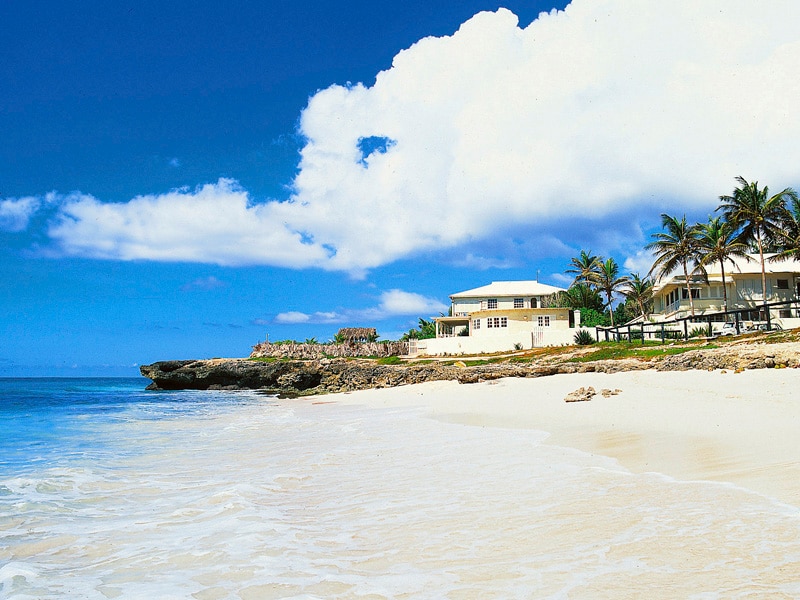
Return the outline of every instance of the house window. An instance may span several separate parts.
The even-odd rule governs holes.
[[[537,298],[533,297],[535,298],[531,298],[530,303],[530,308],[538,308],[538,302]]]
[[[538,326],[541,327],[549,327],[550,325],[550,317],[549,315],[545,315],[543,316],[539,316],[538,319]]]
[[[696,289],[697,288],[692,288],[691,292],[692,294],[692,299],[699,299],[700,297],[700,290]],[[682,288],[681,292],[681,296],[683,300],[687,300],[688,298],[688,292],[686,288]]]
[[[789,288],[789,284],[788,279],[777,279],[777,283],[776,288],[780,290],[788,290]]]
[[[524,299],[522,298],[515,298],[513,302],[513,305],[515,309],[522,308],[524,308]]]
[[[473,319],[472,323],[473,325],[473,329],[476,329],[474,330],[480,329],[480,319]]]
[[[488,299],[487,302],[487,308],[490,310],[497,309],[498,307],[498,300],[496,299]]]
[[[791,318],[791,309],[780,309],[779,312],[779,318]]]
[[[488,317],[487,320],[487,328],[496,328],[507,327],[507,317]]]
[[[507,319],[507,317],[501,317],[500,320],[500,327],[504,328],[508,326]]]

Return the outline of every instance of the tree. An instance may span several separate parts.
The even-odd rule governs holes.
[[[639,310],[640,316],[645,317],[648,312],[652,309],[653,295],[653,281],[648,277],[642,279],[638,273],[632,273],[623,292],[628,302],[635,303]]]
[[[599,270],[599,266],[602,262],[602,258],[591,254],[591,250],[587,251],[581,250],[580,256],[571,258],[570,265],[572,266],[564,272],[575,275],[573,285],[578,284],[584,284],[593,285],[594,277]]]
[[[554,302],[552,303],[553,307],[566,307],[574,309],[592,309],[600,311],[605,306],[598,291],[592,288],[587,283],[579,283],[573,285],[564,292],[560,292]]]
[[[401,337],[401,341],[407,341],[410,339],[428,339],[436,337],[436,323],[433,321],[427,321],[420,317],[418,329],[414,328],[411,329]]]
[[[735,230],[730,223],[718,217],[713,218],[709,217],[708,223],[697,225],[697,237],[699,250],[698,259],[698,265],[703,268],[712,263],[720,263],[723,290],[724,310],[728,311],[728,300],[726,284],[725,263],[729,262],[735,266],[735,257],[743,257],[747,260],[751,260],[747,254],[748,246],[737,239]]]
[[[759,189],[758,182],[749,182],[740,176],[736,178],[740,185],[730,196],[720,196],[721,203],[717,210],[721,211],[726,222],[739,232],[738,241],[747,244],[752,243],[757,248],[761,265],[762,299],[767,303],[764,249],[767,244],[779,237],[778,233],[781,219],[787,210],[787,201],[796,201],[798,197],[793,188],[786,188],[780,192],[770,196],[768,186]]]
[[[606,294],[607,300],[607,305],[611,318],[611,325],[614,326],[614,320],[612,307],[613,295],[616,291],[628,282],[628,276],[619,276],[619,266],[613,258],[610,258],[605,261],[598,264],[598,271],[594,274],[593,282],[597,288]]]
[[[609,326],[610,322],[609,317],[605,313],[593,308],[580,308],[581,322],[581,327]]]
[[[648,275],[657,272],[659,279],[675,270],[680,266],[683,270],[686,288],[690,304],[691,316],[695,314],[690,277],[689,263],[696,261],[698,253],[697,225],[688,226],[685,214],[681,220],[662,213],[661,218],[664,231],[653,234],[654,241],[644,247],[648,250],[654,251],[655,261]]]
[[[800,260],[800,201],[796,198],[792,198],[779,217],[779,226],[776,232],[775,241],[778,247],[778,253],[769,260],[773,261],[781,260],[787,258],[792,258]]]

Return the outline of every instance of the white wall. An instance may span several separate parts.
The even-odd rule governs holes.
[[[475,354],[514,351],[514,344],[520,344],[523,349],[530,349],[534,347],[566,345],[574,344],[574,334],[579,329],[547,328],[540,328],[542,334],[538,344],[534,345],[535,339],[533,331],[512,331],[501,329],[494,330],[502,333],[495,335],[478,337],[470,336],[461,336],[421,340],[417,340],[417,355],[444,355]]]

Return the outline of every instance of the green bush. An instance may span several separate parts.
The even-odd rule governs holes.
[[[581,320],[581,325],[587,327],[602,326],[606,326],[610,325],[610,320],[607,314],[603,313],[591,308],[580,308]]]
[[[388,357],[383,357],[377,360],[377,363],[383,365],[394,365],[403,363],[402,359],[398,356],[386,356]]]
[[[575,343],[579,345],[590,345],[595,343],[596,341],[594,337],[590,331],[586,329],[580,329],[575,333],[574,338]]]

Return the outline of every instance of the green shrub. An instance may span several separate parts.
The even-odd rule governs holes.
[[[518,351],[523,349],[521,343],[515,343],[513,347],[514,351]]]
[[[689,338],[700,337],[704,337],[709,335],[709,331],[707,326],[698,326],[691,329],[689,333]]]
[[[581,320],[580,324],[585,327],[604,326],[610,325],[610,320],[607,314],[603,313],[591,308],[580,308]]]
[[[590,331],[586,329],[580,329],[575,333],[574,338],[574,342],[579,345],[590,345],[595,343],[596,341],[594,337]]]
[[[402,359],[398,356],[386,356],[388,357],[383,357],[377,360],[377,363],[383,365],[394,365],[403,363]]]

